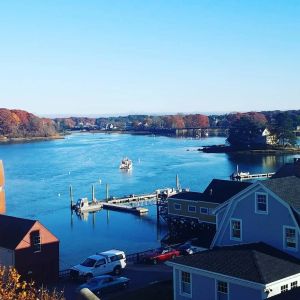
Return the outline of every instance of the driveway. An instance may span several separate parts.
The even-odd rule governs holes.
[[[130,278],[130,283],[129,287],[127,291],[138,289],[154,283],[159,281],[172,280],[172,268],[167,266],[164,264],[151,265],[145,264],[128,264],[121,275]],[[63,289],[66,300],[73,300],[77,298],[76,289],[80,284],[79,282],[75,282],[68,280],[61,283],[58,287],[59,290]],[[105,295],[101,297],[101,300],[109,299],[111,297],[116,294],[122,293],[118,291],[114,293]]]

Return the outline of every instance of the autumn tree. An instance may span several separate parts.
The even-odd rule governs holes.
[[[34,282],[29,283],[21,279],[21,277],[16,270],[12,267],[7,268],[3,266],[0,266],[0,299],[11,300],[62,300],[64,299],[63,294],[56,291],[51,292],[46,289],[42,287],[40,288],[35,286]]]

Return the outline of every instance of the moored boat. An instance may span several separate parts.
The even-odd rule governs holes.
[[[128,170],[132,169],[132,161],[126,157],[127,158],[123,158],[122,160],[119,168],[124,170]]]

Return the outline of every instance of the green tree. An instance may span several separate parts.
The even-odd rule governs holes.
[[[293,127],[293,120],[287,112],[282,112],[284,113],[280,113],[275,116],[275,120],[272,126],[272,133],[277,135],[278,140],[280,145],[284,145],[288,144],[295,145],[296,143],[296,137],[294,132],[292,131],[296,128]]]

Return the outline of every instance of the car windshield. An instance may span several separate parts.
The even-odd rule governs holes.
[[[81,265],[87,267],[92,267],[94,266],[96,261],[95,259],[87,258],[83,263],[82,261]]]

